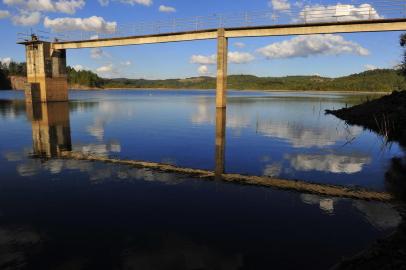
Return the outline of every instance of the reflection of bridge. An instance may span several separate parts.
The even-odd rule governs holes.
[[[35,35],[30,41],[22,42],[26,47],[27,73],[29,85],[26,90],[27,100],[44,102],[53,101],[68,101],[66,66],[66,49],[89,48],[134,45],[175,42],[198,40],[217,39],[218,43],[217,56],[217,81],[216,104],[218,108],[226,107],[226,102],[228,43],[229,38],[298,35],[390,31],[399,31],[406,30],[405,6],[406,0],[393,0],[383,5],[378,3],[374,7],[368,4],[357,6],[344,4],[312,7],[306,6],[292,15],[292,8],[285,10],[278,10],[278,14],[266,12],[258,13],[246,13],[239,18],[232,18],[219,16],[209,19],[196,18],[196,24],[186,22],[187,27],[180,27],[180,21],[174,20],[170,27],[165,28],[163,23],[144,32],[134,26],[125,31],[115,24],[107,25],[102,30],[86,29],[91,36],[86,36],[82,34],[80,39],[75,41],[56,41],[52,43],[38,40]],[[285,22],[280,18],[291,18]],[[139,35],[130,35],[135,33]]]
[[[61,158],[71,160],[93,161],[124,165],[132,167],[151,169],[159,171],[180,174],[189,175],[203,179],[220,179],[224,181],[244,184],[278,188],[308,193],[321,194],[319,195],[353,198],[366,200],[387,201],[392,199],[391,195],[387,193],[354,188],[349,188],[342,186],[310,183],[303,181],[289,180],[263,176],[251,176],[236,174],[225,173],[225,145],[226,113],[225,108],[217,108],[216,113],[215,156],[215,167],[214,171],[189,168],[184,168],[172,165],[152,162],[116,159],[89,153],[74,151],[72,149],[68,102],[55,102],[51,103],[27,103],[26,109],[28,118],[32,123],[33,146],[34,156],[41,158]]]

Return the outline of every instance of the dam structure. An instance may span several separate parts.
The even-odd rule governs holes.
[[[229,18],[220,16],[206,20],[200,16],[194,20],[186,22],[186,28],[177,21],[157,24],[150,27],[139,25],[143,30],[141,35],[129,35],[137,32],[137,26],[131,27],[132,31],[120,28],[114,29],[108,33],[83,33],[70,40],[64,40],[56,39],[52,42],[40,40],[36,35],[32,35],[31,39],[19,43],[26,47],[27,78],[28,83],[25,90],[27,102],[43,102],[68,101],[68,89],[66,65],[66,50],[71,49],[108,47],[203,40],[217,40],[217,71],[216,108],[226,108],[226,103],[228,52],[228,39],[233,38],[278,36],[371,32],[396,31],[406,31],[406,1],[395,1],[387,2],[380,10],[379,6],[361,5],[356,14],[350,10],[351,5],[336,4],[333,10],[324,9],[322,13],[317,10],[300,11],[297,15],[298,20],[288,21],[288,23],[277,23],[275,14],[261,13],[244,13],[238,17]],[[377,10],[391,12],[391,16],[385,17],[378,15]],[[285,15],[283,9],[279,14]]]

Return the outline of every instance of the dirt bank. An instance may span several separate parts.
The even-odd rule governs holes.
[[[406,147],[406,91],[399,92],[395,91],[390,95],[384,96],[378,99],[367,102],[353,107],[336,110],[326,110],[326,113],[334,115],[339,118],[344,120],[349,124],[362,126],[380,134],[384,136],[391,141],[397,141]]]

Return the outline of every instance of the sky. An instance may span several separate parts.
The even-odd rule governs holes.
[[[367,16],[378,19],[398,17],[405,14],[386,13],[390,10],[396,10],[397,7],[385,8],[380,0],[364,1],[347,0],[337,5],[337,1],[257,0],[207,0],[203,1],[181,0],[96,0],[89,1],[79,0],[0,0],[0,61],[25,61],[24,46],[16,44],[20,33],[27,33],[31,31],[48,38],[59,36],[67,31],[81,31],[90,37],[95,38],[111,34],[124,25],[135,27],[144,22],[164,22],[176,19],[186,19],[195,20],[196,16],[224,16],[228,18],[234,14],[258,12],[258,14],[272,14],[272,23],[298,23],[303,22],[306,13],[306,21],[337,20],[336,14],[351,15],[350,19],[363,19]],[[392,68],[400,62],[402,50],[399,44],[399,32],[381,32],[377,33],[365,33],[249,38],[229,39],[229,74],[250,74],[261,76],[313,75],[337,77],[377,68]],[[92,49],[67,50],[67,64],[79,69],[92,70],[104,78],[118,77],[156,79],[193,77],[203,75],[214,76],[216,68],[216,40],[211,40]],[[245,16],[238,15],[239,21]],[[229,22],[229,26],[233,26],[233,22]],[[259,20],[260,15],[254,17]],[[192,22],[189,27],[194,27]]]

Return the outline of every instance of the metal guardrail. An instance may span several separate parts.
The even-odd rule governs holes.
[[[136,36],[169,33],[199,31],[211,29],[277,25],[288,24],[304,24],[322,22],[340,22],[360,20],[368,20],[406,18],[406,0],[370,0],[367,4],[358,0],[347,3],[333,4],[300,4],[300,2],[291,3],[287,0],[285,5],[278,8],[272,7],[265,11],[246,12],[231,14],[216,14],[209,16],[200,16],[188,18],[151,22],[143,22],[127,24],[118,24],[113,29],[102,31],[66,31],[52,34],[55,39],[61,41],[84,40],[132,36]]]

